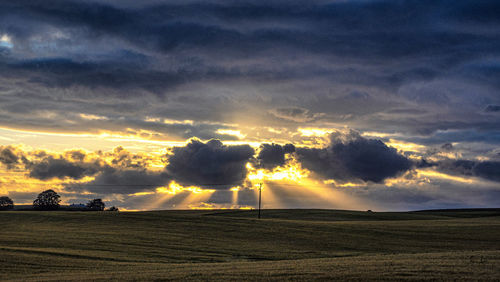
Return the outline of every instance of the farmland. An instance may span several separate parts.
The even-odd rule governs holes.
[[[460,280],[481,279],[498,279],[500,275],[500,209],[429,211],[388,213],[334,210],[264,210],[262,219],[258,220],[254,211],[218,210],[196,211],[107,212],[52,212],[16,211],[0,213],[0,280],[171,280],[199,280],[242,279],[246,280],[363,279],[456,279]]]

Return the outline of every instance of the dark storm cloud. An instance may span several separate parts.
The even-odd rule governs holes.
[[[440,162],[432,163],[428,163],[427,166],[431,166],[440,171],[446,173],[454,175],[465,176],[471,176],[483,178],[488,180],[500,182],[500,162],[496,161],[483,161],[461,160],[445,160]]]
[[[80,179],[86,176],[93,176],[101,170],[101,164],[98,162],[73,162],[66,159],[61,156],[60,157],[56,157],[49,155],[42,159],[42,160],[31,163],[26,166],[29,171],[29,177],[45,180],[53,178],[58,178],[63,179],[67,177],[74,179]]]
[[[445,151],[449,151],[453,150],[453,145],[450,143],[446,143],[442,145],[441,148],[441,149]]]
[[[224,145],[218,140],[211,140],[205,143],[197,140],[191,140],[185,147],[173,147],[171,155],[168,155],[168,164],[166,168],[169,175],[178,182],[185,185],[205,185],[216,184],[215,188],[225,188],[242,184],[246,177],[247,173],[246,164],[254,155],[254,149],[247,145],[242,145],[228,146]]]
[[[412,167],[412,162],[404,156],[398,153],[395,148],[389,147],[379,140],[362,138],[357,132],[352,131],[347,134],[340,134],[336,133],[331,135],[331,144],[326,148],[320,149],[312,148],[297,148],[297,157],[304,167],[314,172],[324,179],[333,179],[343,181],[356,181],[360,180],[364,181],[381,182],[387,178],[396,176],[408,170]]]
[[[150,62],[151,58],[138,54],[130,54],[125,51],[126,55],[117,57],[110,55],[106,60],[96,61],[83,61],[76,59],[57,57],[39,59],[19,60],[0,65],[0,72],[6,78],[29,78],[29,83],[50,88],[68,88],[72,86],[84,86],[91,89],[104,88],[119,90],[115,95],[121,97],[130,97],[130,91],[144,90],[162,96],[166,93],[174,91],[179,86],[200,81],[223,81],[240,78],[244,75],[247,79],[258,80],[268,80],[273,74],[266,70],[258,71],[249,71],[233,68],[229,70],[216,66],[201,65],[194,67],[189,64],[185,66],[180,65],[173,69],[158,70]],[[290,73],[289,77],[298,75]],[[136,57],[144,57],[138,61]]]
[[[161,186],[168,185],[170,178],[164,170],[151,170],[147,164],[153,160],[152,156],[144,153],[132,153],[122,147],[115,147],[112,151],[104,152],[98,152],[94,157],[93,162],[86,161],[86,163],[93,163],[98,164],[98,170],[94,175],[95,178],[91,181],[80,184],[69,184],[65,186],[68,191],[83,192],[89,192],[101,195],[118,194],[130,194],[147,191],[152,191]],[[68,151],[63,155],[70,157],[74,160],[80,160],[80,163],[87,159],[78,151]],[[107,162],[103,161],[107,158]]]
[[[379,184],[372,184],[354,189],[342,189],[346,194],[353,197],[365,199],[368,207],[373,205],[373,210],[398,210],[402,211],[430,209],[453,208],[467,208],[490,207],[498,206],[500,202],[498,186],[489,184],[487,185],[475,185],[471,188],[470,184],[460,183],[451,183],[447,181],[434,180],[432,185],[413,184],[409,183],[405,184],[401,183],[390,187]]]
[[[2,149],[0,153],[0,162],[1,162],[7,165],[11,165],[17,163],[19,158],[14,154],[10,148],[4,148],[6,149]]]
[[[476,124],[474,127],[478,128],[484,126],[487,128],[479,129],[468,129],[442,130],[434,132],[426,136],[421,136],[411,137],[407,140],[412,140],[417,143],[428,145],[433,145],[440,144],[444,142],[480,142],[494,144],[500,144],[500,130],[498,130],[498,126],[492,123],[490,124],[486,123],[484,124]],[[450,123],[449,127],[454,127],[457,125],[451,125]]]
[[[485,112],[500,112],[500,106],[498,105],[489,105],[485,108]]]
[[[10,63],[0,67],[0,72],[7,78],[12,78],[25,77],[29,78],[29,82],[51,88],[57,87],[62,88],[67,88],[74,85],[79,85],[88,87],[94,89],[98,87],[106,87],[116,89],[142,89],[160,94],[169,89],[187,81],[191,78],[197,78],[201,74],[184,72],[182,70],[174,72],[149,70],[140,65],[131,63],[127,64],[119,61],[107,62],[80,62],[65,58],[48,58],[46,59],[39,59]]]
[[[407,1],[403,2],[381,1],[356,1],[327,3],[313,2],[307,5],[291,2],[275,2],[257,3],[249,2],[166,4],[146,4],[142,7],[123,7],[106,4],[66,1],[35,2],[31,1],[17,1],[4,4],[5,30],[17,38],[26,40],[49,27],[70,29],[75,35],[94,41],[106,37],[115,38],[127,43],[130,47],[147,51],[173,52],[195,50],[201,55],[218,55],[222,47],[225,56],[236,57],[244,55],[258,57],[265,51],[273,51],[282,46],[287,53],[291,48],[304,53],[325,54],[360,60],[376,61],[396,57],[407,59],[432,56],[437,62],[435,67],[417,67],[409,70],[405,69],[387,76],[387,83],[398,83],[409,80],[434,78],[440,63],[449,65],[474,56],[477,52],[470,52],[467,47],[479,48],[484,52],[496,52],[499,42],[490,40],[489,35],[461,31],[457,14],[466,14],[472,6],[477,14],[490,13],[491,9],[498,9],[498,4],[493,1],[480,5],[472,5],[466,0],[452,6],[445,1]],[[469,17],[468,25],[486,26],[493,23],[481,20],[476,17]],[[439,19],[442,25],[432,23]]]
[[[484,21],[480,15],[490,15],[492,10],[498,10],[498,3],[491,1],[474,5],[467,1],[459,1],[453,5],[448,5],[447,1],[356,1],[327,3],[313,2],[307,5],[291,2],[272,2],[260,3],[248,2],[210,3],[166,4],[146,5],[142,8],[121,7],[105,4],[65,1],[34,2],[30,1],[18,1],[5,4],[2,11],[11,18],[29,16],[34,20],[57,26],[81,27],[87,29],[95,36],[111,35],[144,47],[152,46],[165,52],[176,48],[213,47],[228,46],[230,51],[245,50],[255,45],[265,46],[272,43],[325,52],[342,52],[349,55],[360,55],[405,56],[419,52],[425,54],[430,52],[443,51],[447,48],[453,50],[452,45],[466,42],[477,37],[471,34],[462,34],[454,33],[438,26],[429,26],[432,20],[438,18],[455,24],[465,16],[469,24],[486,25],[496,21]],[[259,28],[259,22],[269,25],[275,23],[281,28]],[[31,33],[31,29],[18,32],[19,36]],[[298,22],[303,30],[294,27],[294,22]],[[425,30],[434,32],[426,34]]]
[[[323,115],[319,113],[313,114],[315,113],[310,113],[309,110],[303,108],[297,107],[289,107],[287,108],[277,108],[270,111],[271,114],[277,117],[282,119],[289,120],[297,122],[305,122],[312,121],[322,116]]]
[[[287,154],[295,152],[295,146],[291,144],[287,144],[283,146],[276,144],[269,144],[261,144],[259,153],[257,157],[260,166],[267,169],[271,169],[277,166],[281,166],[285,164],[285,154]]]
[[[2,48],[0,68],[6,90],[0,99],[5,108],[0,114],[0,119],[19,126],[38,125],[34,112],[13,118],[11,109],[30,108],[28,100],[50,111],[93,109],[98,115],[126,111],[137,118],[149,115],[142,108],[150,108],[159,115],[181,120],[225,122],[234,113],[270,114],[269,122],[281,125],[293,122],[313,122],[320,121],[344,122],[354,128],[375,127],[385,130],[431,134],[439,130],[490,127],[498,122],[497,117],[485,116],[483,110],[489,105],[499,105],[498,64],[494,61],[500,54],[500,34],[497,30],[499,1],[454,1],[452,6],[449,1],[310,1],[306,4],[293,1],[166,2],[162,1],[20,1],[0,2],[0,36],[6,33],[12,40]],[[410,107],[422,115],[417,118],[390,110]],[[52,120],[45,127],[71,129],[59,120]],[[446,92],[458,81],[477,88],[457,86],[466,90]],[[204,131],[203,136],[209,138],[228,138]],[[350,97],[351,93],[364,93],[362,97]],[[160,99],[148,97],[144,92],[152,93]],[[119,118],[111,115],[113,123]],[[384,117],[375,116],[383,111]],[[185,137],[197,136],[196,132]]]
[[[0,163],[4,164],[9,169],[15,168],[17,165],[22,164],[27,162],[27,160],[25,156],[23,151],[13,146],[0,146]]]

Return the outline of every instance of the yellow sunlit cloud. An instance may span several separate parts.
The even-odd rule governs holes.
[[[300,180],[309,176],[310,172],[307,170],[302,168],[299,162],[293,159],[287,162],[284,166],[275,167],[274,169],[270,171],[265,169],[256,169],[249,163],[247,163],[247,168],[249,172],[247,178],[251,181],[267,181],[265,180],[274,181],[287,180],[289,181],[300,182]]]
[[[417,173],[413,171],[409,171],[397,177],[385,179],[383,185],[388,186],[386,187],[401,186],[399,187],[410,185],[416,185],[421,186],[426,185],[431,183],[430,179],[426,177],[419,177],[418,173]]]
[[[136,192],[138,193],[128,194],[128,196],[138,196],[151,195],[156,193],[154,192]]]
[[[426,146],[414,143],[401,141],[393,139],[389,139],[389,142],[385,142],[388,146],[393,147],[401,151],[412,152],[422,152],[426,150]]]
[[[472,178],[468,177],[468,178],[457,176],[450,175],[431,170],[427,169],[417,169],[416,172],[417,172],[419,176],[423,176],[433,178],[437,178],[447,180],[449,180],[462,183],[466,183],[470,184],[476,182],[476,180]]]
[[[186,142],[185,140],[179,141],[151,139],[136,135],[114,132],[101,131],[96,133],[82,132],[78,133],[60,132],[56,132],[22,129],[16,129],[4,127],[0,127],[0,132],[4,138],[8,136],[10,140],[7,144],[15,142],[23,143],[32,147],[61,150],[68,149],[68,144],[90,150],[101,150],[106,148],[110,149],[119,146],[124,145],[124,141],[128,143],[127,148],[134,148],[130,144],[136,144],[140,146],[136,151],[151,151],[149,145],[153,146],[155,150],[165,147],[184,146]]]
[[[361,134],[361,135],[365,137],[369,137],[384,138],[397,135],[397,134],[386,133],[373,131],[366,131]]]
[[[81,113],[79,115],[82,119],[89,120],[108,120],[108,118],[104,116],[95,115],[91,114],[87,114]]]
[[[222,129],[218,129],[216,132],[216,133],[224,135],[229,135],[239,137],[237,138],[242,139],[246,137],[246,135],[241,133],[240,130],[236,130]]]
[[[267,131],[272,132],[270,133],[282,134],[283,132],[283,130],[281,129],[277,129],[270,127],[266,127]]]
[[[490,159],[490,157],[486,156],[476,156],[475,159],[479,161],[489,161]]]
[[[334,179],[330,179],[328,180],[324,180],[323,183],[326,184],[332,184],[337,187],[361,187],[367,185],[364,183],[354,183],[350,182],[342,183],[334,180]]]
[[[192,120],[178,120],[166,119],[162,119],[163,123],[168,124],[186,124],[190,125],[194,124],[194,121]]]
[[[438,152],[433,155],[428,157],[427,156],[427,160],[432,162],[436,162],[445,159],[458,159],[462,157],[461,153],[457,152]]]
[[[298,128],[298,130],[297,130],[300,134],[301,136],[306,137],[310,137],[315,136],[322,137],[330,134],[337,130],[332,129],[320,128]]]

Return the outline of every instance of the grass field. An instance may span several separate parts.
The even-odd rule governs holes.
[[[500,280],[500,210],[478,210],[428,211],[399,213],[379,213],[327,210],[265,210],[261,220],[256,220],[256,211],[174,211],[138,212],[0,212],[0,280],[55,280],[222,280],[328,280],[332,279],[353,280],[427,279],[434,280]]]

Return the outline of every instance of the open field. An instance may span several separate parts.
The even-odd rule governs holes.
[[[378,213],[326,210],[265,210],[263,219],[257,220],[255,211],[170,211],[148,212],[0,212],[0,280],[167,280],[171,279],[198,280],[242,279],[249,280],[362,279],[405,279],[494,280],[500,278],[500,210],[468,210],[395,213]]]

